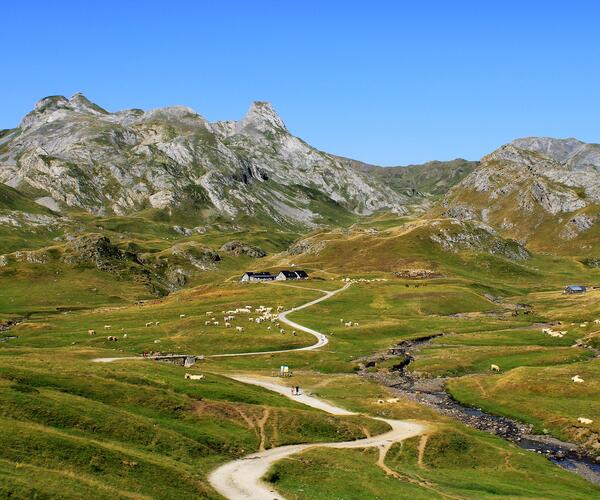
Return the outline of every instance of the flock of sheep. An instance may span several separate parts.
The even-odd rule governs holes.
[[[277,328],[281,334],[287,333],[281,326],[278,320],[278,315],[284,308],[280,304],[274,313],[275,308],[262,305],[255,308],[249,305],[231,310],[222,311],[223,319],[218,321],[214,311],[208,311],[204,314],[211,317],[204,322],[204,326],[212,326],[219,327],[222,323],[225,328],[231,328],[234,326],[233,322],[237,320],[239,315],[247,317],[248,322],[258,324],[267,323],[267,331],[271,331],[273,326]],[[244,332],[245,328],[239,325],[235,325],[235,330],[240,333]],[[292,335],[296,336],[296,332],[292,331]],[[253,316],[245,316],[251,314]]]
[[[561,338],[565,336],[569,331],[556,331],[549,328],[543,328],[541,333],[557,338]],[[593,423],[593,420],[588,418],[580,417],[576,420],[580,423],[584,425],[589,425]],[[586,381],[577,374],[571,378],[572,382],[580,384]],[[490,364],[490,371],[500,372],[500,367],[495,364]],[[590,322],[584,322],[579,324],[579,328],[587,328]],[[596,319],[592,322],[596,325],[600,325],[600,319]],[[571,326],[575,326],[575,323],[571,323]]]

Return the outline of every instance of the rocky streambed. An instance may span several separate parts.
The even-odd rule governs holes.
[[[469,426],[504,438],[526,449],[542,454],[558,466],[578,474],[594,484],[600,484],[600,457],[596,457],[588,453],[576,444],[562,441],[547,435],[534,434],[532,426],[512,419],[487,413],[480,409],[463,405],[451,397],[445,390],[446,378],[424,378],[416,376],[407,370],[414,357],[413,353],[433,339],[444,334],[438,334],[402,342],[385,352],[361,359],[358,374],[386,386],[398,395],[433,408],[441,414],[454,418]],[[383,360],[388,366],[393,358],[399,361],[387,370],[373,370]]]

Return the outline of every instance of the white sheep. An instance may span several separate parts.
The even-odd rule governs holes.
[[[212,325],[213,324],[215,326],[219,326],[219,322],[217,321],[213,321]]]
[[[594,322],[594,324],[600,324],[600,319],[595,319]]]
[[[107,330],[112,328],[112,326],[110,325],[104,325],[104,329]]]
[[[204,375],[200,374],[201,375],[195,375],[187,373],[185,375],[185,379],[194,380],[200,380],[204,378]]]
[[[205,327],[206,326],[207,326],[211,324],[211,321],[207,320],[204,322]]]
[[[152,322],[148,322],[144,325],[147,327],[153,326],[154,323]]]
[[[571,377],[571,380],[575,383],[582,383],[585,381],[578,375],[574,375],[576,376]]]
[[[181,319],[185,318],[186,316],[186,314],[180,314],[179,317]]]
[[[96,335],[96,331],[94,329],[90,329],[89,331],[88,329],[88,335],[93,336],[91,335]]]
[[[347,322],[345,323],[344,324],[345,327],[350,327],[352,326],[352,322]]]
[[[586,425],[589,425],[593,423],[593,420],[588,418],[582,417],[580,417],[577,419],[579,423]]]
[[[208,311],[204,314],[206,314],[206,316],[212,316],[214,313],[212,311]]]
[[[500,368],[499,366],[495,364],[491,364],[490,369],[491,371],[500,372]]]
[[[225,326],[226,328],[230,328],[231,327],[231,323],[227,322],[225,322]]]
[[[236,329],[236,331],[241,332],[245,331],[244,330],[244,328],[240,326],[237,326]]]
[[[354,322],[353,325],[354,327],[358,327],[359,325],[359,323],[358,322]]]

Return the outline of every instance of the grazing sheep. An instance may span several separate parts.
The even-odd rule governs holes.
[[[200,374],[201,375],[195,375],[187,373],[185,375],[185,379],[194,380],[200,380],[204,378],[204,375]]]
[[[600,324],[600,319],[595,319],[594,322],[594,324]]]
[[[207,320],[204,322],[205,327],[206,326],[207,326],[211,324],[211,321]]]
[[[377,402],[377,404],[383,404],[386,402],[382,399],[378,399]]]
[[[359,325],[359,323],[358,322],[354,322],[353,325],[354,327],[358,327]]]
[[[586,328],[588,325],[587,323],[581,323],[579,326],[582,328]]]
[[[284,335],[285,331],[284,329],[280,329],[279,331],[282,335],[283,333]]]
[[[277,307],[277,311],[281,311],[285,308],[283,306],[279,305]]]
[[[89,331],[88,329],[88,335],[93,336],[91,335],[96,335],[96,331],[94,329],[90,329]]]
[[[230,328],[232,326],[231,323],[227,322],[225,322],[225,326],[226,328]]]
[[[112,328],[112,326],[110,325],[104,325],[104,329],[107,330]]]
[[[126,334],[123,334],[123,338],[128,338],[128,334],[124,333]]]
[[[352,322],[348,322],[344,323],[345,327],[350,327],[352,326]]]
[[[114,336],[108,336],[107,339],[109,341],[116,341],[114,342],[118,341],[118,338]]]
[[[495,364],[491,364],[490,369],[491,371],[500,372],[500,368],[499,366]]]
[[[268,330],[270,331],[272,327],[270,326],[268,326],[267,329]]]
[[[206,311],[206,316],[210,316],[214,314],[212,311],[208,311],[207,313]]]
[[[161,342],[159,339],[154,340],[154,343],[157,344]]]
[[[148,322],[144,325],[147,327],[153,326],[153,322]]]
[[[387,401],[385,402],[390,403],[397,403],[399,402],[399,398],[389,398],[385,400]]]
[[[217,321],[213,321],[212,325],[213,324],[215,326],[219,326],[219,322]]]
[[[159,321],[155,321],[155,326],[159,326],[160,324],[160,322]]]
[[[240,326],[237,326],[236,329],[236,331],[241,332],[245,331],[244,330],[244,328]]]
[[[185,318],[186,316],[186,314],[180,314],[179,317],[181,319]]]
[[[576,383],[582,383],[585,381],[578,375],[574,375],[576,376],[571,377],[571,380]]]
[[[588,418],[580,417],[577,419],[579,423],[586,425],[589,425],[593,423],[593,420]]]

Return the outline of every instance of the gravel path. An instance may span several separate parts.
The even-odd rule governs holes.
[[[363,439],[343,442],[302,444],[283,446],[252,454],[240,459],[224,464],[213,471],[208,478],[211,485],[222,495],[229,499],[242,500],[271,500],[284,498],[261,479],[275,462],[310,448],[317,447],[342,448],[344,449],[374,447],[386,448],[392,444],[423,433],[425,429],[423,425],[413,422],[378,418],[372,417],[390,424],[391,430],[382,434]],[[303,394],[299,396],[292,395],[289,387],[261,379],[245,376],[235,376],[234,379],[245,383],[257,385],[279,393],[293,400],[335,415],[355,415],[353,413],[309,395]]]

